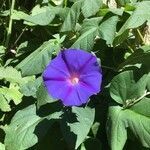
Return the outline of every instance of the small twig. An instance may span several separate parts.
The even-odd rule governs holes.
[[[12,47],[12,48],[16,46],[17,43],[20,39],[25,31],[27,27],[25,27],[20,34],[14,43]]]
[[[125,43],[131,52],[132,53],[134,53],[134,49],[130,46],[130,42],[127,40],[129,39],[125,40],[128,42],[126,43]]]
[[[142,96],[137,99],[129,100],[127,100],[125,106],[123,107],[124,109],[132,106],[137,103],[145,97],[145,96],[150,95],[150,92],[145,91],[145,92]]]
[[[126,43],[125,43],[132,54],[133,52],[134,54],[134,51],[131,46]]]
[[[10,11],[10,16],[8,29],[7,34],[5,45],[6,48],[8,48],[8,45],[9,43],[12,30],[12,24],[13,20],[12,17],[12,13],[14,9],[15,4],[15,0],[12,0]]]
[[[139,29],[137,29],[137,33],[138,33],[140,38],[143,44],[144,42],[144,38]]]
[[[111,70],[115,72],[118,72],[117,69],[112,68],[107,66],[101,65],[101,67],[107,69]]]

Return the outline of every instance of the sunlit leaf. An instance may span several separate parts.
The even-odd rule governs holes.
[[[60,43],[57,42],[57,40],[50,40],[46,42],[45,42],[37,49],[32,53],[16,66],[16,68],[21,70],[23,76],[30,75],[38,74],[41,73],[49,62],[52,56],[52,53],[59,50],[60,48]]]
[[[100,32],[99,35],[100,33],[100,38],[104,39],[104,41],[105,39],[107,44],[112,44],[115,37],[116,29],[117,21],[118,23],[119,19],[118,16],[114,16],[112,17],[111,17],[105,21],[104,21],[101,23],[99,28]]]
[[[140,114],[132,110],[128,109],[124,110],[119,106],[110,106],[109,111],[109,115],[107,125],[107,129],[108,139],[110,146],[112,150],[122,150],[126,142],[127,138],[127,128],[131,130],[136,138],[141,142],[143,146],[149,148],[150,146],[150,125],[149,127],[150,122],[150,118]],[[150,107],[150,102],[149,105]],[[145,108],[146,110],[146,107]]]
[[[86,50],[91,50],[93,48],[94,42],[96,36],[99,35],[99,26],[98,26],[100,21],[101,21],[102,18],[98,17],[99,18],[94,18],[85,20],[81,28],[82,29],[81,31],[81,35],[77,40],[71,47],[74,48],[78,48]]]
[[[126,36],[120,36],[125,33],[123,32],[127,32],[125,31],[127,30],[139,27],[140,26],[147,21],[150,20],[150,1],[145,1],[138,3],[135,10],[127,20],[119,31],[117,37],[115,38],[119,38],[121,37],[121,39],[119,41],[120,43],[124,41],[127,38],[127,34]],[[116,40],[115,44],[119,44]]]
[[[5,67],[0,67],[0,79],[2,80],[3,79],[10,82],[20,83],[22,79],[21,74],[21,73],[14,68],[13,67],[9,67],[3,68]]]
[[[5,145],[1,143],[0,144],[0,150],[5,150]]]
[[[82,142],[83,142],[87,135],[93,123],[94,119],[95,113],[94,109],[88,108],[90,107],[82,108],[76,107],[72,107],[72,111],[66,111],[62,120],[61,127],[62,127],[62,131],[66,140],[67,140],[68,144],[71,147],[69,148],[77,149]]]
[[[14,11],[12,17],[14,19],[19,20],[23,19],[22,20],[30,22],[33,24],[38,25],[43,25],[41,26],[47,25],[54,19],[55,15],[51,9],[49,8],[51,7],[43,6],[45,7],[41,7],[38,5],[34,7],[32,11],[31,15],[29,15],[21,11]]]
[[[7,88],[8,87],[4,87],[0,88],[0,93],[4,95],[5,99],[6,98],[8,102],[9,103],[12,99],[13,101],[16,105],[20,103],[22,100],[22,96],[23,96],[19,91],[18,89],[14,87],[12,88],[13,87]]]
[[[78,1],[76,2],[75,2],[71,8],[70,9],[70,10],[67,15],[61,29],[62,32],[69,31],[73,29],[74,29],[75,26],[78,20],[80,14],[81,4],[82,6],[82,1]]]
[[[21,93],[25,96],[34,96],[32,97],[36,98],[36,94],[37,90],[40,85],[42,81],[42,79],[40,78],[36,79],[29,80],[27,83],[22,84],[20,88]]]
[[[0,93],[0,110],[6,112],[10,111],[11,109],[8,103],[3,94]]]
[[[43,105],[47,104],[48,103],[52,103],[56,101],[56,99],[53,99],[48,93],[46,89],[46,88],[43,83],[42,83],[38,89],[36,93],[37,97],[37,106],[40,107]]]
[[[85,17],[89,17],[96,14],[96,11],[97,13],[99,9],[102,5],[102,2],[104,1],[100,0],[84,0],[83,3],[82,8],[82,12]]]
[[[117,102],[121,104],[125,104],[133,100],[133,102],[140,97],[145,94],[146,89],[146,85],[148,80],[150,76],[147,74],[143,75],[137,82],[133,71],[126,71],[119,74],[120,75],[115,76],[111,83],[110,90],[110,94],[113,99]]]
[[[57,112],[50,114],[48,115],[50,116],[42,117],[38,116],[36,112],[36,107],[35,105],[31,105],[31,106],[17,112],[11,121],[11,123],[10,124],[5,126],[4,129],[4,130],[6,134],[5,141],[5,145],[7,148],[8,149],[14,150],[23,149],[27,149],[37,143],[46,133],[48,129],[49,129],[53,122],[52,120],[55,119],[59,119],[61,112]]]

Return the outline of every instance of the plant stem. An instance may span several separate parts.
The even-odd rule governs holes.
[[[112,68],[107,66],[101,65],[101,67],[106,69],[114,71],[114,72],[118,72],[117,69]]]
[[[64,0],[64,7],[67,7],[67,0]]]
[[[130,51],[132,52],[130,53],[134,53],[134,50],[130,44],[130,43],[127,39],[127,43],[125,43]]]
[[[10,11],[10,15],[9,24],[7,32],[6,42],[5,43],[5,47],[8,48],[8,45],[9,43],[12,30],[12,24],[13,20],[12,17],[12,13],[14,9],[15,4],[15,0],[12,0]]]
[[[144,39],[142,34],[141,33],[139,29],[137,29],[137,31],[141,40],[142,40],[142,43],[144,43]]]
[[[14,43],[12,47],[12,48],[16,46],[17,42],[19,41],[25,31],[27,27],[27,25],[22,31]]]
[[[137,99],[129,101],[124,107],[124,109],[132,106],[144,98],[145,96],[150,95],[150,92],[145,91],[145,92],[142,96]]]
[[[145,92],[142,96],[135,100],[134,103],[137,103],[138,102],[145,97],[145,96],[150,95],[150,92]]]

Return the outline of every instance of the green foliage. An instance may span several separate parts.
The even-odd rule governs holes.
[[[150,128],[149,123],[150,125],[150,118],[140,114],[134,111],[134,109],[130,110],[130,109],[123,110],[120,106],[111,106],[109,109],[109,118],[107,124],[107,130],[109,142],[112,149],[113,150],[122,150],[124,146],[127,139],[127,128],[130,129],[130,130],[142,144],[144,146],[148,148],[150,147],[150,142],[149,140],[150,136],[149,132]],[[148,104],[149,104],[150,107],[150,101]],[[146,110],[146,107],[145,108]]]
[[[37,98],[37,105],[40,109],[41,106],[46,104],[49,103],[51,103],[57,101],[53,99],[48,93],[44,85],[42,84],[44,83],[42,83],[37,90],[37,94],[36,92]]]
[[[26,83],[21,85],[20,89],[21,93],[23,93],[24,96],[34,96],[32,97],[36,98],[36,92],[42,81],[41,78],[36,78],[38,79],[32,78],[34,79],[30,78],[32,79],[30,80]]]
[[[83,23],[81,29],[81,35],[77,40],[72,46],[72,48],[78,48],[86,50],[89,50],[90,51],[93,47],[95,40],[96,36],[100,35],[99,34],[99,26],[98,26],[100,21],[101,21],[102,18],[98,17],[99,18],[86,19]]]
[[[12,82],[16,83],[20,83],[22,79],[21,74],[21,73],[17,71],[17,70],[12,67],[8,67],[4,68],[5,67],[0,67],[0,80],[4,79],[5,80],[14,83]]]
[[[75,2],[69,11],[66,17],[65,18],[64,22],[61,29],[62,32],[69,31],[75,28],[77,22],[80,14],[80,12],[82,1],[79,1]]]
[[[70,148],[75,149],[77,149],[79,146],[84,140],[86,138],[89,131],[93,123],[94,119],[95,113],[94,109],[88,108],[89,107],[85,108],[72,107],[72,111],[70,112],[66,110],[62,119],[62,131],[64,135],[64,139],[65,137],[67,141]]]
[[[60,48],[60,42],[59,44],[57,40],[50,40],[44,43],[36,50],[32,53],[16,66],[16,68],[21,70],[23,76],[32,75],[38,74],[42,72],[50,60],[52,56],[52,55],[54,52],[59,50]]]
[[[115,36],[117,21],[118,23],[118,17],[117,16],[113,16],[111,17],[105,21],[104,21],[101,23],[99,29],[100,27],[100,38],[104,39],[104,41],[105,39],[107,44],[112,44]]]
[[[52,113],[45,117],[41,117],[36,114],[36,106],[34,105],[32,105],[22,110],[18,111],[12,119],[10,125],[4,127],[4,130],[6,134],[5,141],[5,145],[8,149],[15,150],[22,149],[26,149],[32,146],[36,143],[38,142],[39,138],[40,138],[46,134],[46,132],[50,126],[53,122],[52,120],[55,119],[59,119],[61,112],[55,113],[57,112]],[[49,123],[49,125],[46,124]],[[43,129],[44,127],[44,131]]]
[[[138,149],[136,150],[150,149],[150,64],[150,24],[150,0],[109,0],[106,2],[102,0],[21,0],[14,0],[10,1],[2,0],[0,2],[0,129],[0,150],[21,150],[25,149],[30,150],[61,150],[59,149],[96,150],[129,150]],[[91,96],[89,102],[85,105],[78,107],[64,107],[59,99],[54,99],[47,91],[43,82],[42,75],[45,68],[51,60],[56,57],[60,51],[67,48],[78,48],[93,53],[100,62],[102,69],[103,79],[101,91],[98,95]]]
[[[130,103],[131,100],[134,104],[134,101],[140,97],[145,94],[146,88],[146,86],[150,77],[150,74],[146,75],[148,74],[143,75],[137,82],[135,81],[134,72],[132,71],[125,71],[125,72],[118,74],[120,75],[115,76],[111,83],[110,90],[110,94],[113,99],[117,102],[121,104],[128,105],[127,103]]]
[[[0,93],[0,101],[1,99],[0,104],[0,109],[5,112],[12,110],[11,109],[7,101],[3,95],[3,94]]]
[[[84,0],[83,3],[82,8],[82,12],[84,16],[85,17],[89,17],[96,14],[101,6],[102,6],[102,0],[93,0],[95,1],[91,0]],[[89,4],[90,2],[90,6]]]
[[[20,103],[22,99],[22,95],[18,90],[16,87],[12,87],[8,88],[6,87],[2,87],[1,89],[0,87],[0,92],[3,96],[4,95],[8,102],[10,102],[10,100],[13,100],[16,105]]]
[[[43,25],[41,26],[47,25],[54,19],[55,15],[50,7],[44,6],[46,7],[41,7],[39,5],[35,6],[32,10],[31,15],[29,15],[21,11],[14,11],[12,15],[13,19],[19,20],[21,19],[28,22],[30,22],[25,24],[31,25],[29,24],[32,23],[31,26],[32,24],[34,25]]]
[[[126,30],[133,29],[138,27],[145,23],[145,22],[150,20],[150,10],[149,12],[150,5],[150,1],[142,1],[144,2],[137,3],[136,8],[131,15],[124,24],[119,31],[117,37],[115,38],[119,39],[117,38],[122,38],[117,42],[121,42],[127,38],[127,34],[126,36],[120,36],[126,32]],[[114,44],[118,44],[120,43],[116,43]]]
[[[1,150],[5,150],[5,145],[1,143],[0,144],[0,148]]]

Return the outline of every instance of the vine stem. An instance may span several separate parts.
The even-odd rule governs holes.
[[[140,39],[141,37],[142,43],[144,43],[144,39],[142,34],[141,33],[139,29],[137,29],[137,31],[139,35]]]
[[[123,107],[125,108],[130,107],[131,106],[143,99],[145,96],[150,95],[150,92],[145,91],[145,92],[142,96],[135,100],[131,101],[127,104]]]
[[[145,97],[145,96],[150,95],[150,92],[145,92],[143,95],[134,101],[136,103]]]
[[[5,47],[8,48],[8,45],[9,43],[12,30],[12,24],[13,20],[12,17],[12,13],[14,9],[15,3],[16,0],[12,0],[10,11],[10,15],[9,24],[7,32],[6,42],[5,43]]]
[[[114,72],[118,72],[117,69],[112,68],[107,66],[101,65],[101,67],[106,69],[114,71]]]
[[[22,31],[14,43],[12,47],[13,49],[15,47],[17,43],[20,39],[25,31],[27,27],[27,25]]]
[[[67,0],[64,0],[64,7],[67,7]]]

